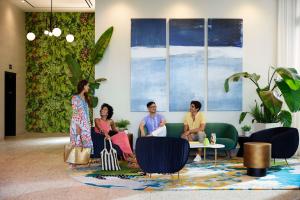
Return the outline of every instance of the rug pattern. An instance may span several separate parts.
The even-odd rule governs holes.
[[[169,191],[176,190],[276,190],[280,189],[289,190],[300,190],[300,159],[288,159],[289,166],[286,166],[284,161],[276,161],[268,171],[267,176],[258,178],[252,177],[246,175],[246,168],[244,167],[241,159],[231,159],[233,160],[218,161],[216,168],[214,164],[209,162],[193,163],[188,164],[181,170],[179,179],[177,178],[177,174],[152,174],[151,179],[149,176],[138,173],[128,175],[116,176],[101,176],[100,165],[94,165],[90,167],[81,167],[70,171],[70,176],[84,184],[106,188],[121,188],[126,189],[150,191],[169,190]]]

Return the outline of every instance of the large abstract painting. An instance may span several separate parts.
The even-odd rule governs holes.
[[[166,19],[132,19],[131,22],[131,111],[147,111],[146,103],[150,101],[155,101],[159,111],[167,111],[167,93],[166,54]]]
[[[242,110],[242,82],[235,82],[231,85],[229,93],[225,93],[224,88],[224,83],[225,79],[234,73],[241,72],[242,70],[242,50],[243,44],[242,19],[208,19],[208,106],[208,110],[213,111],[238,111]]]
[[[205,81],[206,83],[205,75],[206,73],[204,63],[204,19],[171,19],[169,22],[169,27],[170,33],[169,40],[170,48],[169,46],[170,69],[170,84],[169,111],[187,111],[189,107],[191,100],[199,100],[204,106],[205,92]]]

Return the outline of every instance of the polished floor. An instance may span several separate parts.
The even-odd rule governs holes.
[[[0,199],[93,199],[178,199],[231,199],[233,200],[238,199],[242,200],[253,199],[280,199],[284,200],[289,199],[300,199],[300,191],[271,190],[259,191],[214,191],[206,190],[202,191],[154,192],[143,192],[128,190],[105,189],[84,185],[72,179],[68,174],[69,168],[63,161],[63,148],[64,144],[68,143],[69,139],[67,135],[57,134],[44,134],[32,133],[30,134],[25,134],[15,137],[10,137],[0,142]]]

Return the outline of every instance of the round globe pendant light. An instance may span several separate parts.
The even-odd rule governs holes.
[[[68,34],[66,37],[67,42],[73,42],[74,40],[74,36],[72,34]]]
[[[33,41],[35,38],[35,34],[31,32],[29,32],[26,36],[29,41]]]
[[[61,29],[57,28],[54,28],[52,32],[54,36],[59,37],[61,34]]]
[[[46,18],[46,28],[44,30],[44,34],[47,36],[53,36],[57,37],[61,36],[62,32],[62,30],[61,29],[57,27],[56,22],[57,24],[57,20],[53,15],[52,8],[53,10],[52,1],[52,0],[51,1],[51,7],[50,18]],[[26,37],[27,37],[28,40],[31,41],[35,39],[35,34],[31,32],[29,32]],[[69,42],[73,42],[74,40],[74,36],[72,34],[68,34],[66,37],[66,40]],[[48,23],[49,20],[49,25]]]

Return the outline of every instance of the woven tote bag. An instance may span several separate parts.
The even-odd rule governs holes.
[[[104,138],[104,148],[101,152],[101,158],[102,166],[102,170],[111,171],[116,171],[121,169],[119,165],[119,162],[117,156],[117,152],[112,146],[111,140],[109,140],[110,148],[109,152],[106,147],[106,141]]]

